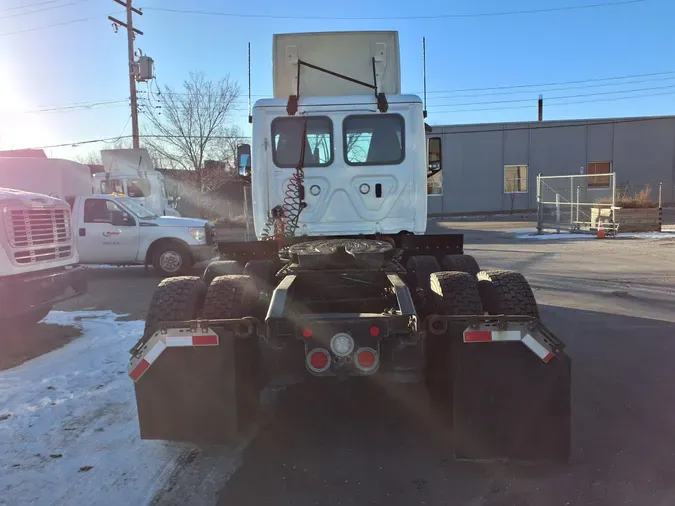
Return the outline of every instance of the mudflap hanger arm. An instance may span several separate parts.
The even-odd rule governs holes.
[[[388,112],[388,102],[385,93],[378,93],[376,65],[375,57],[372,58],[373,78],[373,84],[362,81],[351,77],[304,61],[298,58],[297,62],[296,95],[291,95],[288,100],[287,107],[287,112],[290,116],[297,114],[298,102],[300,95],[300,79],[301,67],[304,66],[333,76],[365,87],[374,90],[374,95],[377,101],[378,110],[383,113]]]
[[[463,342],[468,343],[520,341],[543,361],[547,363],[563,352],[565,345],[547,328],[536,318],[527,316],[509,315],[471,315],[467,316],[459,315],[431,315],[426,318],[424,327],[430,334],[437,335],[445,334],[452,324],[463,324],[467,325],[463,333]]]

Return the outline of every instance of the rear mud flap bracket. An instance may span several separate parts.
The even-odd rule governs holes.
[[[238,331],[232,320],[227,327],[214,325],[196,334],[190,326],[168,328],[153,335],[132,359],[129,368],[129,375],[134,381],[141,438],[189,442],[200,444],[234,443],[254,420],[258,410],[260,389],[258,374],[260,354],[258,336],[253,332],[243,339],[243,326]]]
[[[445,389],[449,397],[444,400],[452,409],[453,437],[456,458],[464,460],[499,460],[567,462],[570,454],[571,424],[571,361],[563,351],[564,345],[535,318],[515,316],[480,316],[467,317],[431,316],[426,319],[426,331],[436,339],[449,339],[446,364],[452,371],[444,377],[453,383]]]

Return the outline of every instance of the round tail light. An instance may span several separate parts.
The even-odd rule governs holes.
[[[334,354],[339,357],[344,357],[351,354],[354,348],[354,341],[350,335],[345,333],[338,333],[331,338],[330,343],[330,347]]]
[[[325,372],[329,368],[331,359],[327,351],[322,349],[317,348],[313,350],[308,354],[306,359],[308,368],[312,371],[318,373]]]
[[[361,348],[356,352],[355,359],[355,363],[358,368],[362,371],[367,372],[372,372],[377,368],[379,364],[379,360],[378,355],[376,351],[370,348]]]

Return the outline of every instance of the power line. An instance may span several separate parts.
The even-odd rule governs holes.
[[[600,78],[590,78],[581,80],[565,81],[543,83],[514,85],[490,87],[478,88],[469,88],[433,91],[427,93],[449,93],[471,91],[483,91],[520,88],[528,88],[569,84],[576,84],[592,82],[617,80],[644,77],[658,76],[675,74],[675,71],[665,71],[661,72],[638,74]]]
[[[4,12],[14,10],[19,10],[21,9],[35,7],[53,3],[57,3],[63,0],[48,0],[46,1],[41,2],[25,5],[23,5],[11,7],[0,9],[0,12]]]
[[[431,125],[433,134],[433,129],[439,127],[448,126],[452,127],[457,126],[473,126],[473,129],[461,130],[457,130],[449,132],[439,132],[449,134],[481,133],[528,130],[551,129],[593,125],[610,125],[628,123],[634,123],[658,120],[671,120],[675,119],[674,117],[666,116],[658,116],[654,117],[644,117],[601,120],[547,120],[547,122],[554,122],[559,123],[554,125],[547,125],[537,121],[524,121],[510,122],[518,124],[527,123],[527,126],[519,127],[510,127],[508,122],[499,123],[503,126],[498,128],[484,129],[475,129],[486,123],[479,123],[472,125]]]
[[[650,91],[675,88],[675,85],[666,85],[668,86],[663,86],[613,91],[606,91],[594,93],[567,95],[547,97],[547,106],[549,100],[586,97],[595,96],[614,95],[624,93],[629,93],[641,91]],[[497,104],[531,102],[531,97],[526,99],[516,99],[492,101],[454,103],[436,104],[439,106],[456,106],[479,105]]]
[[[675,92],[661,92],[663,93],[643,94],[625,97],[615,97],[603,99],[601,98],[592,100],[576,101],[560,103],[546,104],[546,107],[564,106],[569,105],[601,102],[621,100],[659,96],[674,95]],[[480,108],[460,109],[438,110],[430,109],[429,113],[447,113],[468,112],[491,111],[495,111],[519,109],[528,109],[535,106],[536,102],[532,100],[532,106],[510,106],[498,108]]]
[[[577,126],[594,125],[617,124],[642,122],[663,119],[675,119],[670,117],[638,117],[636,118],[630,118],[599,120],[558,120],[560,124],[551,125],[541,124],[540,122],[530,121],[512,122],[515,123],[528,123],[527,127],[517,127],[485,129],[478,130],[474,129],[466,130],[460,130],[446,133],[452,134],[467,133],[479,133],[509,130],[509,131],[535,129],[548,129],[572,127]],[[73,142],[46,146],[22,148],[22,150],[31,149],[47,149],[63,147],[74,147],[87,144],[102,142],[113,142],[122,139],[131,138],[130,135],[116,137],[104,138]],[[251,136],[211,136],[210,139],[247,139]],[[142,138],[184,138],[186,137],[180,136],[141,135]],[[431,125],[433,129],[443,125]],[[200,138],[197,136],[189,136],[186,138]],[[553,122],[559,123],[556,120],[548,120],[548,122]],[[482,124],[474,124],[475,128]]]
[[[19,150],[32,149],[47,149],[65,147],[75,147],[88,144],[103,142],[117,142],[118,140],[132,138],[132,135],[121,135],[117,137],[101,138],[81,141],[77,141],[59,144],[44,146],[26,148],[22,148]],[[182,139],[199,139],[203,137],[197,136],[163,135],[141,134],[140,138],[148,138],[171,139],[177,138]],[[208,140],[246,139],[250,139],[250,136],[218,136],[210,136]]]
[[[30,114],[36,114],[49,112],[68,111],[72,111],[84,109],[89,109],[106,105],[126,103],[128,102],[128,98],[123,100],[119,100],[105,101],[86,103],[65,105],[48,108],[43,108],[32,110],[27,111],[23,111],[23,113]]]
[[[76,0],[65,4],[47,7],[35,10],[25,12],[21,12],[12,14],[5,16],[0,17],[0,20],[2,20],[21,16],[40,13],[45,11],[67,7],[87,2],[92,0]]]
[[[561,91],[582,89],[591,88],[601,88],[611,86],[620,86],[658,81],[669,81],[675,79],[675,75],[667,77],[652,78],[629,81],[623,82],[587,84],[580,86],[573,86],[520,91],[504,91],[475,94],[454,95],[431,97],[434,99],[442,99],[471,98],[504,95],[515,95],[529,93],[545,93],[553,91]]]
[[[459,19],[529,14],[535,14],[590,9],[606,7],[613,7],[631,4],[643,3],[648,0],[623,0],[614,2],[607,2],[576,6],[566,6],[536,9],[478,13],[455,13],[418,16],[388,16],[366,17],[312,16],[281,15],[263,14],[249,14],[194,10],[188,10],[157,7],[143,7],[148,11],[158,11],[185,14],[192,14],[229,17],[246,18],[288,19],[305,20],[351,20],[355,21],[370,20],[410,20],[421,19],[425,20],[438,19]]]
[[[82,18],[64,22],[47,25],[15,31],[10,32],[0,33],[0,37],[18,34],[42,30],[56,27],[65,26],[77,23],[98,19],[100,19],[100,16],[92,16],[90,17]]]

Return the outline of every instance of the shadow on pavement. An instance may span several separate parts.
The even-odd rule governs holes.
[[[568,465],[556,466],[455,462],[449,432],[431,412],[423,389],[392,389],[368,379],[361,382],[312,381],[297,385],[281,393],[275,412],[243,456],[243,464],[224,487],[220,500],[221,505],[401,505],[422,504],[513,505],[586,504],[613,505],[630,501],[636,504],[669,504],[675,490],[675,440],[672,386],[675,382],[673,324],[669,322],[548,306],[541,306],[543,321],[567,344],[572,363],[572,460]]]
[[[40,323],[34,326],[30,325],[19,327],[5,324],[2,329],[0,355],[0,371],[15,367],[25,362],[41,355],[62,347],[81,335],[81,330],[74,327]]]

